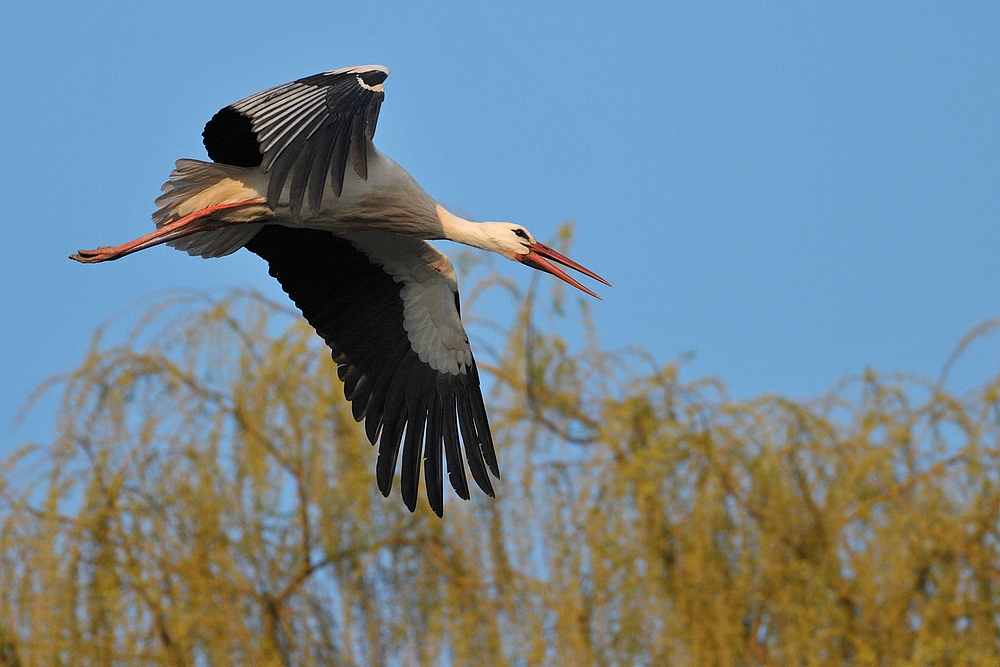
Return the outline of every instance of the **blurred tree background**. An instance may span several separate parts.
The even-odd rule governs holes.
[[[480,320],[471,325],[503,469],[497,498],[447,499],[444,520],[435,518],[422,498],[414,515],[375,489],[373,450],[352,418],[328,351],[292,308],[251,293],[165,295],[123,336],[99,331],[83,364],[44,390],[63,393],[55,442],[25,445],[0,468],[0,667],[44,665],[602,665],[1000,665],[1000,376],[965,396],[952,395],[938,382],[867,372],[806,403],[769,395],[750,401],[731,400],[717,380],[681,381],[676,363],[659,366],[642,353],[610,351],[594,336],[581,303],[517,288],[482,268],[464,310],[475,312],[476,296],[512,298],[516,315],[506,326]]]

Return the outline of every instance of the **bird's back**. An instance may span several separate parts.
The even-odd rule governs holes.
[[[265,223],[319,229],[341,234],[371,229],[380,229],[418,238],[431,239],[442,237],[441,223],[436,211],[437,204],[406,171],[370,144],[368,150],[368,179],[363,179],[350,169],[345,174],[342,193],[338,197],[330,187],[325,190],[318,213],[304,208],[294,215],[289,204],[291,183],[286,183],[273,210],[266,204],[266,195],[271,176],[262,172],[258,166],[245,167],[187,159],[178,160],[169,180],[162,187],[163,194],[156,201],[158,208],[152,217],[158,228],[191,213],[215,205],[242,201],[251,202],[241,207],[221,210],[212,215],[218,219],[242,224],[194,234],[169,242],[171,246],[194,255],[217,257],[229,254],[244,246]]]

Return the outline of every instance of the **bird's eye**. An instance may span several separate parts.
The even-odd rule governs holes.
[[[528,240],[528,236],[524,230],[520,229],[514,229],[513,232],[516,236],[525,240]]]

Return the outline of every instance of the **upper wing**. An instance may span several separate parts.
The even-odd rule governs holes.
[[[211,160],[244,167],[259,166],[263,172],[271,174],[267,194],[268,204],[274,209],[287,179],[291,175],[290,210],[298,218],[305,196],[313,213],[318,213],[328,174],[336,196],[341,194],[348,158],[359,177],[367,180],[367,143],[373,138],[384,93],[383,82],[390,72],[386,67],[376,65],[336,70],[307,77],[254,94],[222,109],[208,122],[203,133],[204,144]]]
[[[422,457],[427,496],[432,509],[440,516],[443,509],[442,446],[452,487],[462,498],[470,498],[462,458],[462,442],[472,476],[485,494],[494,495],[487,470],[500,477],[474,358],[458,313],[457,284],[448,259],[424,241],[379,231],[354,233],[347,240],[321,230],[267,225],[245,246],[268,261],[271,273],[331,348],[356,420],[364,418],[367,435],[372,444],[378,442],[377,479],[382,494],[388,496],[402,443],[401,495],[409,510],[414,510]]]

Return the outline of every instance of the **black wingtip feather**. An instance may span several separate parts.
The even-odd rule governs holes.
[[[459,496],[465,500],[470,500],[469,488],[465,473],[462,459],[456,411],[455,396],[451,394],[444,400],[443,413],[443,442],[448,471],[449,480],[453,488]]]
[[[473,423],[472,409],[467,393],[457,396],[459,423],[467,460],[471,474],[482,491],[491,497],[495,496],[486,468],[478,438]]]
[[[331,168],[330,172],[331,186],[335,196],[339,197],[342,193],[344,179],[346,171],[347,156],[347,152],[350,133],[349,128],[349,123],[342,120],[336,132],[336,137],[334,141],[331,162]]]
[[[289,206],[293,217],[299,218],[301,212],[311,174],[311,167],[320,137],[315,135],[306,140],[294,161],[291,173],[292,177],[289,192]]]
[[[384,423],[383,417],[379,416],[376,418],[371,415],[367,415],[364,424],[366,435],[371,445],[374,446],[380,438]]]
[[[322,207],[322,197],[330,168],[336,136],[336,132],[327,131],[320,134],[308,171],[309,175],[307,187],[308,195],[308,206],[314,215],[318,215]]]
[[[426,429],[424,465],[426,492],[429,505],[438,517],[443,516],[443,499],[442,452],[441,448],[443,415],[441,398],[435,392],[432,405],[430,405]]]
[[[473,421],[478,438],[484,460],[490,471],[496,478],[500,480],[500,472],[488,418],[481,392],[478,388],[479,384],[478,372],[474,360],[469,371],[476,390],[470,393],[469,398],[472,411]]]
[[[396,348],[388,358],[379,376],[376,380],[369,399],[367,410],[369,415],[366,419],[366,431],[369,427],[368,419],[382,420],[386,412],[385,407],[392,380],[410,348],[405,336],[398,343]],[[368,429],[369,439],[374,445],[375,441],[371,436],[372,431]]]
[[[396,369],[386,395],[383,416],[385,422],[379,442],[379,452],[376,465],[379,488],[386,497],[391,488],[404,427],[409,413],[407,403],[411,371],[415,363],[419,361],[413,350],[409,350]]]
[[[406,335],[400,284],[346,240],[320,230],[266,225],[246,246],[269,262],[269,271],[329,345],[355,419],[363,420],[366,437],[378,447],[376,474],[379,490],[389,496],[401,450],[401,492],[405,504],[413,511],[419,491],[419,472],[423,466],[428,503],[437,516],[443,515],[444,468],[457,495],[468,501],[471,488],[464,469],[467,461],[474,480],[490,497],[494,494],[489,475],[500,476],[474,361],[466,375],[455,376],[436,371],[417,357]]]
[[[354,117],[351,127],[350,156],[353,167],[358,176],[363,180],[367,180],[368,176],[367,161],[367,140],[365,136],[365,122],[363,113],[358,113]]]
[[[394,414],[387,415],[379,440],[378,453],[376,464],[376,476],[378,487],[383,496],[387,498],[390,493],[404,427],[406,422],[406,413],[401,411]]]
[[[404,503],[411,512],[415,511],[419,485],[422,448],[426,415],[426,409],[419,397],[417,401],[409,407],[408,411],[406,431],[403,444],[401,467],[401,495]]]
[[[214,162],[243,167],[255,167],[261,164],[264,157],[259,148],[259,144],[252,128],[252,122],[250,118],[227,106],[216,113],[206,125],[202,134],[203,142],[209,157]]]
[[[358,75],[361,80],[366,84],[370,86],[375,86],[383,83],[388,78],[388,72],[382,69],[374,69],[368,71],[360,72]]]
[[[287,178],[296,161],[305,138],[300,136],[293,141],[271,164],[262,164],[262,169],[270,173],[267,191],[267,202],[272,209],[276,208]]]

